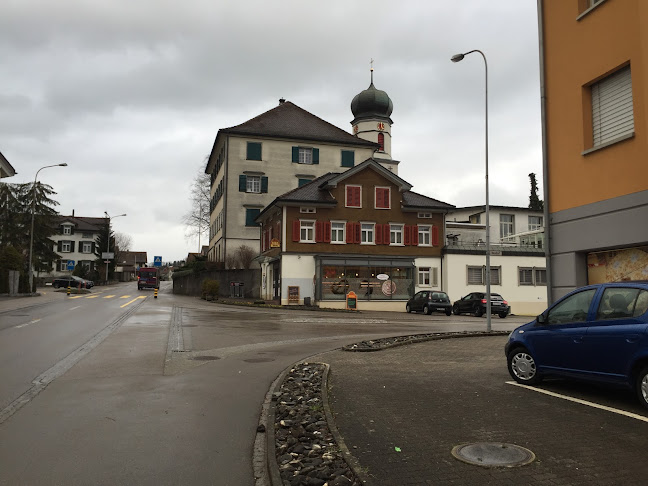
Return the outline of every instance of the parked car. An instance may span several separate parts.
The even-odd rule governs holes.
[[[486,292],[473,292],[454,302],[452,309],[453,313],[457,315],[464,313],[470,313],[477,317],[480,317],[487,312],[487,307]],[[500,294],[495,293],[491,293],[491,313],[496,314],[501,318],[506,318],[510,311],[510,307]]]
[[[449,316],[451,315],[452,307],[451,301],[445,292],[437,291],[419,291],[406,303],[406,312],[413,312],[421,311],[425,314],[429,315],[433,312],[442,312]]]
[[[83,288],[90,288],[94,287],[93,281],[84,279],[76,276],[66,276],[62,277],[58,277],[53,280],[52,285],[55,288],[64,287],[68,287],[68,286],[76,288],[80,286]]]
[[[648,408],[648,281],[601,284],[586,286],[569,293],[547,309],[533,321],[519,327],[511,333],[505,348],[509,373],[519,383],[530,385],[538,384],[545,376],[553,375],[624,386],[635,390],[642,404]]]

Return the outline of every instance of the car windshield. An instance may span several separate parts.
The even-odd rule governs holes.
[[[78,282],[84,282],[84,279],[81,278],[76,276],[72,276],[72,279]]]
[[[156,276],[155,273],[156,272],[140,272],[140,277],[143,278],[153,278]]]
[[[491,294],[491,300],[503,300],[503,298],[498,294]]]

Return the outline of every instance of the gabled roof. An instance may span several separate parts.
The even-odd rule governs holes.
[[[0,178],[9,177],[14,176],[16,173],[14,168],[4,156],[0,151]]]
[[[327,187],[336,187],[337,184],[354,175],[368,168],[370,168],[382,175],[396,185],[400,187],[400,192],[409,191],[412,187],[412,185],[408,183],[389,170],[385,168],[379,163],[380,159],[370,158],[342,173],[337,174],[336,176],[327,181]]]
[[[378,144],[357,137],[341,129],[288,101],[281,101],[278,106],[243,123],[229,128],[220,129],[217,134],[212,151],[218,144],[219,138],[224,135],[256,136],[260,137],[313,142],[322,142],[371,148],[379,148]],[[207,163],[206,172],[208,172],[210,162]]]
[[[428,210],[431,209],[443,209],[448,211],[454,209],[455,206],[420,194],[410,191],[402,192],[402,201],[403,208],[412,209]]]
[[[70,216],[58,215],[57,224],[60,225],[64,223],[69,223],[73,224],[76,230],[83,231],[92,231],[96,232],[101,230],[105,226],[107,222],[107,218],[83,217]]]

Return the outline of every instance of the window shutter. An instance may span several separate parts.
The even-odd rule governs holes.
[[[413,225],[412,227],[411,225],[411,244],[414,246],[418,246],[418,227],[417,225]]]
[[[354,243],[354,224],[351,222],[347,222],[346,225],[346,243]]]
[[[438,269],[437,267],[433,267],[432,269],[431,267],[431,280],[432,286],[438,286]]]
[[[342,150],[341,155],[342,159],[341,162],[341,166],[344,167],[354,167],[354,153],[355,152],[351,151]]]
[[[597,146],[634,131],[633,102],[632,92],[631,71],[629,66],[592,85],[591,91],[592,97],[593,146]]]
[[[357,245],[358,244],[361,242],[361,227],[360,223],[354,223],[354,241]]]
[[[410,239],[411,233],[411,226],[405,224],[403,234],[404,232],[404,245],[411,245],[411,237]]]
[[[292,149],[292,162],[294,163],[298,163],[299,161],[299,147],[295,146],[293,146]]]
[[[70,228],[70,234],[73,235],[75,234],[75,228],[76,227],[72,226]]]
[[[62,241],[58,241],[57,246],[57,251],[60,252],[62,251]]]
[[[438,246],[439,244],[439,240],[438,227],[435,225],[433,225],[432,228],[432,237],[431,235],[432,240],[431,242],[433,246]]]
[[[75,243],[74,241],[70,241],[70,251],[73,252],[75,251]]]
[[[383,233],[381,224],[376,224],[375,229],[375,244],[379,245],[383,243],[382,238]]]
[[[323,222],[318,220],[315,224],[315,241],[318,242],[323,242],[324,237],[323,236]]]
[[[293,220],[292,235],[292,241],[295,242],[299,242],[300,238],[300,222],[299,220],[295,220],[294,222]]]
[[[268,177],[266,176],[262,176],[261,179],[261,193],[267,193],[268,191]]]
[[[92,242],[91,245],[91,253],[95,253],[95,242]]]
[[[328,221],[324,223],[324,242],[326,243],[330,243],[331,239],[331,223]]]
[[[388,224],[384,224],[383,226],[382,224],[383,230],[383,244],[388,245],[390,244],[390,225]]]
[[[319,164],[319,149],[317,148],[313,148],[312,151],[312,163],[315,164]]]
[[[246,175],[239,175],[239,192],[246,192],[247,184]]]

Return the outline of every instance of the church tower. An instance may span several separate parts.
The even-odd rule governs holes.
[[[380,148],[375,152],[373,157],[382,165],[397,174],[398,161],[393,160],[391,156],[391,148],[392,144],[391,129],[393,122],[390,117],[393,110],[393,103],[385,91],[376,89],[373,83],[373,66],[371,72],[371,82],[369,87],[355,96],[351,103],[351,108],[354,118],[352,122],[353,134],[358,137],[379,144]]]

